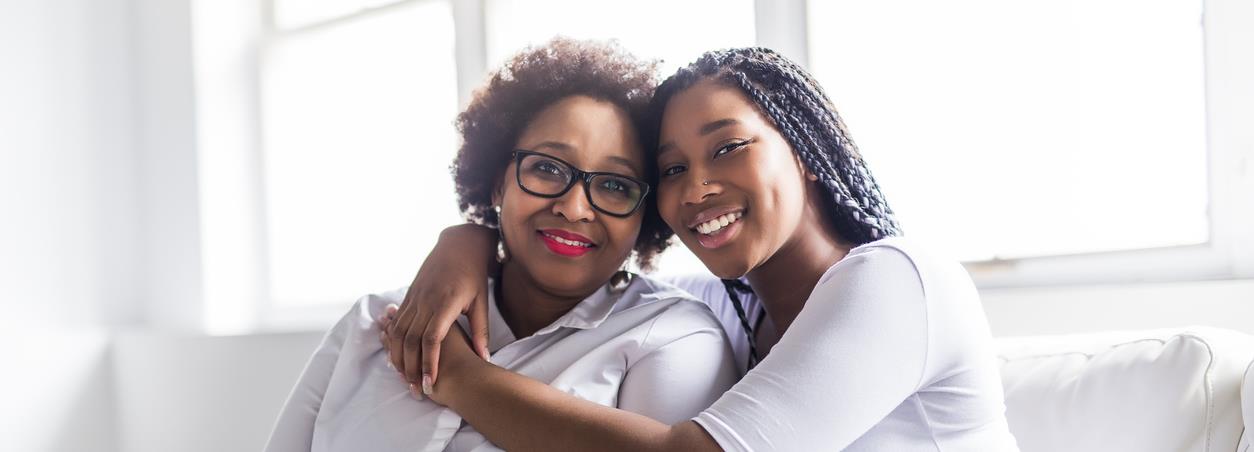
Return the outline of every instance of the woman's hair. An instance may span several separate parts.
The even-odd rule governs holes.
[[[787,141],[810,173],[816,175],[823,188],[825,213],[842,239],[859,244],[901,234],[900,228],[878,185],[867,168],[836,109],[820,86],[802,67],[769,49],[757,47],[724,50],[708,52],[664,81],[657,89],[652,106],[655,121],[660,122],[666,105],[672,97],[702,80],[710,79],[741,89],[768,118]],[[752,293],[751,289],[740,280],[724,280],[724,285],[749,339],[751,368],[757,359],[754,335],[737,293]]]
[[[492,205],[493,193],[498,187],[520,134],[541,110],[568,96],[583,95],[612,103],[629,114],[641,145],[646,147],[643,178],[653,189],[642,203],[643,218],[638,238],[634,248],[638,265],[643,269],[650,269],[653,258],[664,249],[673,233],[660,217],[654,200],[658,177],[655,160],[647,149],[655,145],[643,134],[650,122],[649,103],[656,85],[656,62],[638,59],[614,42],[589,41],[558,37],[541,46],[524,49],[490,75],[486,85],[476,90],[468,107],[457,117],[456,126],[462,137],[462,143],[452,168],[461,211],[468,221],[499,229],[499,218]]]
[[[653,102],[654,120],[660,121],[666,105],[671,98],[701,80],[710,79],[741,89],[784,137],[810,173],[815,174],[824,188],[826,214],[842,239],[859,245],[900,233],[900,228],[878,185],[867,168],[838,113],[822,89],[807,72],[795,63],[767,48],[754,47],[707,52],[696,61],[665,80],[657,89]]]

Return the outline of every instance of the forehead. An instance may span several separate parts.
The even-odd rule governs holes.
[[[613,103],[584,96],[571,96],[558,101],[538,112],[520,134],[516,147],[535,150],[555,155],[574,164],[593,169],[612,161],[624,160],[633,163],[632,168],[639,171],[644,157],[636,135],[636,130],[627,112]],[[546,143],[559,143],[566,146],[540,146]]]
[[[661,132],[663,140],[680,138],[699,133],[701,128],[710,122],[725,119],[735,119],[741,122],[757,121],[761,119],[756,107],[742,90],[711,79],[705,79],[678,93],[668,102],[663,115]]]

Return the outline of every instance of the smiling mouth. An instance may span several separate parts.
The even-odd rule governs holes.
[[[726,214],[697,225],[692,230],[704,235],[712,236],[717,234],[724,229],[738,222],[743,216],[743,212],[735,212]]]
[[[564,233],[560,231],[546,230],[535,231],[537,235],[548,249],[555,254],[565,257],[574,258],[581,256],[590,252],[595,249],[597,245],[576,234]]]

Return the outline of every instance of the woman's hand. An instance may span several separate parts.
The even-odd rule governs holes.
[[[442,344],[459,316],[467,314],[471,330],[470,341],[479,356],[486,360],[488,356],[487,299],[489,269],[496,265],[497,231],[482,226],[466,224],[446,228],[441,234],[438,242],[423,264],[411,285],[402,304],[387,328],[385,346],[392,364],[412,384],[420,385],[429,391],[438,378]]]
[[[420,400],[428,398],[441,405],[447,405],[447,397],[453,392],[448,386],[459,379],[470,378],[465,375],[473,370],[473,366],[486,364],[480,355],[472,349],[468,338],[460,326],[453,326],[441,344],[443,359],[436,370],[445,375],[444,384],[430,387],[419,387],[412,383],[409,385],[411,394]],[[380,340],[386,347],[391,338],[388,334],[389,329],[395,321],[399,308],[395,305],[389,305],[383,317],[377,319],[377,324],[380,329]]]

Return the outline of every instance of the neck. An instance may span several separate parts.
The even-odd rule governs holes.
[[[829,268],[846,256],[852,246],[843,242],[822,216],[812,216],[809,223],[820,227],[799,229],[796,234],[766,261],[746,275],[756,294],[762,302],[779,335],[784,334],[801,310],[821,277]]]
[[[555,295],[541,287],[517,265],[506,262],[502,267],[500,281],[496,282],[501,285],[500,298],[495,301],[505,322],[510,328],[515,338],[521,339],[532,335],[537,331],[549,325],[568,312],[593,292],[574,296]]]

